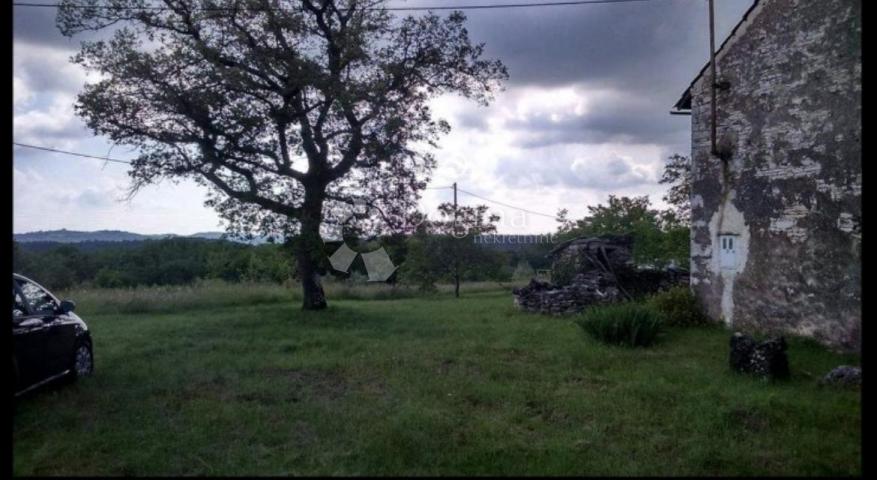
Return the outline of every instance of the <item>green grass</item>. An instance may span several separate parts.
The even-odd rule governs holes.
[[[840,475],[861,473],[860,392],[817,387],[817,378],[841,363],[858,364],[858,358],[833,354],[808,341],[789,340],[791,381],[772,383],[730,373],[727,366],[728,332],[716,327],[670,329],[649,350],[606,346],[586,336],[571,318],[528,315],[515,311],[509,292],[485,291],[456,300],[445,293],[426,298],[368,301],[331,299],[328,312],[302,313],[296,301],[279,293],[251,306],[228,299],[177,313],[99,314],[97,306],[74,296],[94,334],[96,375],[75,385],[47,390],[22,401],[14,419],[13,450],[15,475],[509,475]]]
[[[187,286],[155,286],[113,289],[97,288],[80,288],[56,292],[59,298],[76,300],[78,313],[89,314],[174,313],[196,309],[243,306],[284,302],[301,302],[302,294],[299,284],[287,285],[256,283],[231,283],[215,280],[203,280]],[[380,283],[355,283],[328,279],[324,284],[326,295],[330,300],[382,300],[431,297],[435,295],[425,294],[410,286],[397,286]],[[461,294],[467,294],[494,291],[511,291],[516,283],[480,282],[469,282],[461,285]],[[437,295],[453,292],[453,285],[441,284],[437,286]]]

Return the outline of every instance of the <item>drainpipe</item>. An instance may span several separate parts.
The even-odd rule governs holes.
[[[710,43],[710,62],[711,76],[710,80],[711,90],[711,152],[713,156],[718,156],[717,143],[717,99],[716,101],[717,94],[716,90],[717,86],[716,77],[715,51],[714,30],[714,0],[709,0],[709,21]]]

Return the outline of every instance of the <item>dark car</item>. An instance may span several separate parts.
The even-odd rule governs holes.
[[[13,368],[14,395],[18,396],[52,381],[62,379],[75,380],[80,377],[93,373],[92,341],[86,323],[73,312],[75,305],[72,301],[59,301],[54,295],[37,283],[21,275],[13,274],[13,309],[12,318],[13,340]]]

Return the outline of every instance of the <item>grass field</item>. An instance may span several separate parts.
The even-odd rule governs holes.
[[[42,391],[20,403],[14,419],[13,451],[15,475],[460,475],[464,474],[629,475],[838,475],[861,473],[860,392],[819,388],[817,378],[841,363],[859,364],[857,358],[833,354],[808,341],[790,339],[791,381],[773,384],[730,373],[727,365],[728,333],[720,328],[669,330],[648,350],[605,346],[585,336],[570,318],[534,316],[516,312],[509,292],[480,286],[458,300],[445,293],[426,298],[382,300],[332,300],[328,312],[303,314],[291,294],[251,286],[245,291],[192,290],[172,309],[127,300],[146,293],[70,293],[93,333],[97,374],[75,385]]]

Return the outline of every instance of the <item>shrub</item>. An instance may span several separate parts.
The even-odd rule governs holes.
[[[566,285],[570,284],[578,271],[576,262],[568,258],[563,258],[556,262],[552,265],[551,278],[552,283],[559,285]]]
[[[702,325],[707,324],[709,320],[696,296],[686,287],[674,287],[674,288],[655,294],[648,299],[647,304],[662,315],[666,324],[670,326],[677,326],[684,327]]]
[[[585,311],[575,322],[586,332],[594,338],[608,344],[634,347],[639,346],[648,346],[654,343],[662,325],[661,315],[653,309],[646,305],[631,303],[625,303],[616,305],[593,307]]]

